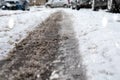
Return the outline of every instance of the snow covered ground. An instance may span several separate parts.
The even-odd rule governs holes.
[[[48,17],[49,17],[49,15],[53,13],[56,10],[50,10],[43,8],[32,7],[30,11],[6,11],[8,10],[4,11],[0,10],[0,59],[1,59],[6,56],[6,52],[7,54],[10,50],[11,49],[14,47],[15,43],[19,42],[21,40],[26,36],[27,32],[31,31],[34,27],[38,27],[36,26],[43,21]]]
[[[67,12],[70,14],[71,14],[73,22],[73,26],[76,33],[76,37],[78,38],[79,42],[80,54],[82,54],[83,58],[83,63],[86,65],[87,71],[88,80],[120,80],[120,62],[119,64],[120,58],[120,14],[116,14],[110,13],[103,11],[94,12],[90,10],[81,9],[80,11],[73,11],[69,10],[65,12]]]
[[[79,41],[80,54],[82,55],[83,59],[83,64],[86,65],[88,80],[120,80],[120,62],[119,64],[120,58],[120,25],[120,14],[114,13],[109,13],[101,10],[96,12],[93,11],[89,9],[82,9],[78,11],[69,9],[49,9],[33,7],[32,6],[31,11],[27,12],[28,11],[22,12],[24,11],[4,11],[0,10],[0,58],[3,58],[10,49],[13,48],[15,43],[18,42],[26,36],[27,32],[32,30],[35,27],[41,22],[47,18],[50,14],[58,10],[62,10],[71,15],[71,18],[73,22],[73,27],[75,31],[76,35],[76,37]]]

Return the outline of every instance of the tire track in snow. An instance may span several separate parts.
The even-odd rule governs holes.
[[[60,38],[59,46],[60,46],[58,55],[59,55],[55,61],[53,62],[54,66],[54,69],[50,77],[51,80],[87,80],[86,71],[85,67],[82,63],[82,58],[78,47],[79,47],[78,41],[75,36],[75,33],[73,29],[74,26],[72,26],[72,22],[71,17],[70,15],[64,12],[63,11],[63,16],[62,16],[63,18],[61,22],[60,21],[61,26],[61,30],[59,30]]]

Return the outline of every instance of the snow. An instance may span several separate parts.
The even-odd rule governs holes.
[[[43,8],[31,7],[31,10],[29,11],[19,11],[21,10],[15,11],[9,11],[5,10],[5,11],[0,10],[0,59],[4,59],[2,58],[6,57],[6,55],[15,45],[17,43],[23,39],[27,34],[29,32],[34,29],[38,25],[48,17],[50,17],[48,16],[54,12],[56,11],[54,10],[50,10]]]
[[[80,54],[82,55],[83,59],[83,64],[86,65],[88,80],[120,80],[120,62],[119,64],[120,58],[120,25],[120,14],[116,13],[109,13],[102,10],[95,12],[89,9],[82,9],[78,11],[77,10],[65,9],[49,9],[38,7],[34,6],[36,7],[31,7],[31,9],[28,13],[28,11],[22,12],[24,11],[4,11],[0,10],[0,57],[1,59],[13,48],[15,44],[24,38],[28,32],[35,28],[38,24],[45,20],[49,15],[58,10],[62,10],[69,14],[73,22],[73,27],[76,34],[76,37],[79,41],[79,46]],[[53,77],[51,78],[57,78],[59,75],[52,73]]]
[[[94,12],[88,9],[89,10],[83,9],[79,10],[81,11],[75,11],[67,10],[66,12],[70,14],[71,14],[73,23],[73,27],[76,33],[76,37],[79,41],[80,54],[82,55],[83,59],[83,64],[86,65],[87,71],[88,80],[120,80],[120,62],[119,64],[120,58],[120,25],[120,14],[116,14],[110,13],[103,11]]]
[[[58,71],[53,71],[50,77],[50,80],[58,79],[59,77],[59,76],[56,72]]]

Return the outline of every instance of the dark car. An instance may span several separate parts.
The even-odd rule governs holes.
[[[18,0],[5,0],[2,6],[2,9],[5,10],[29,10],[29,5],[27,1],[25,0],[24,1]]]
[[[76,9],[79,10],[81,8],[90,8],[91,6],[91,0],[75,0],[71,1],[71,3],[72,9]]]
[[[107,1],[109,0],[92,0],[92,10],[95,11],[101,8],[103,9],[107,8]]]
[[[108,10],[114,12],[115,11],[119,12],[118,11],[120,12],[120,0],[108,0],[107,4],[108,2],[107,6]]]
[[[110,11],[114,11],[112,12],[116,11],[119,11],[120,9],[120,0],[92,0],[92,10],[96,11],[97,10],[101,8],[104,9],[104,8],[109,10]]]

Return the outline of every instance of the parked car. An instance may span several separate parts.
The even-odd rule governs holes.
[[[93,11],[97,11],[98,9],[103,8],[101,9],[107,8],[107,0],[92,0],[92,9]]]
[[[107,6],[108,10],[114,12],[115,11],[119,12],[117,11],[120,11],[120,0],[108,0],[107,4],[108,2]]]
[[[65,7],[66,8],[70,6],[68,0],[50,0],[44,5],[47,7],[55,8],[56,7]]]
[[[91,6],[91,0],[72,0],[71,3],[72,9],[76,9],[79,10],[81,8],[85,7],[86,8],[90,8]]]
[[[73,0],[70,2],[71,4],[72,9],[76,9],[77,1],[78,0]]]
[[[120,7],[120,0],[92,0],[92,10],[95,11],[99,9],[100,8],[106,8],[110,11],[114,11],[112,12],[117,11],[119,11]]]
[[[25,0],[24,1],[20,0],[5,0],[2,6],[2,9],[5,10],[29,10],[29,3]]]

